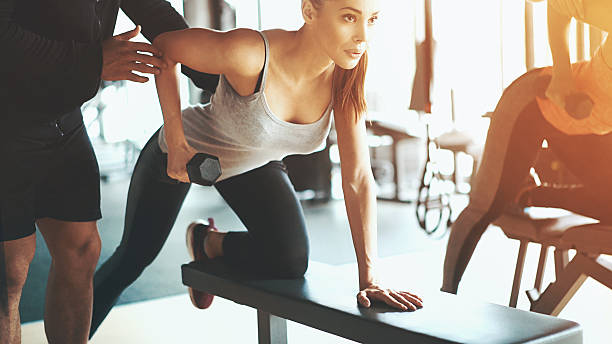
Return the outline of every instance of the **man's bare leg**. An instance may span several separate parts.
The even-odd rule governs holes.
[[[87,342],[91,320],[93,297],[93,276],[100,252],[100,240],[95,222],[68,222],[45,218],[36,222],[46,242],[52,257],[52,261],[48,281],[45,308],[45,330],[49,344],[64,343],[83,344]]]
[[[26,280],[30,263],[34,256],[36,242],[34,233],[25,238],[3,242],[0,242],[0,343],[17,344],[21,343],[21,333],[19,307],[23,286]]]

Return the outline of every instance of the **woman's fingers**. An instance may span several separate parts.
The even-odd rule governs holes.
[[[360,305],[367,307],[371,307],[371,300],[381,301],[394,308],[413,311],[423,307],[423,302],[421,298],[414,294],[403,291],[397,291],[389,289],[383,289],[377,286],[372,286],[361,291],[357,294],[357,298]]]
[[[367,293],[364,291],[360,291],[357,296],[358,302],[363,306],[367,308],[368,307],[370,307],[371,303],[367,296]]]
[[[415,294],[404,291],[400,291],[399,293],[403,295],[406,294],[406,295],[415,299],[421,302],[421,303],[423,302],[422,298]]]
[[[167,173],[170,178],[177,180],[184,183],[190,183],[186,165],[193,157],[196,153],[198,152],[186,143],[180,144],[168,147],[168,154]]]
[[[397,301],[406,306],[408,310],[412,310],[412,311],[416,310],[418,306],[415,305],[412,301],[416,301],[413,297],[411,302],[411,300],[410,300],[403,295],[395,291],[391,290],[389,290],[389,294]]]
[[[188,175],[186,171],[172,170],[168,167],[167,172],[168,176],[173,179],[177,180],[184,183],[190,183]]]
[[[394,298],[390,293],[386,291],[381,290],[373,293],[375,294],[370,296],[373,297],[378,300],[384,302],[388,305],[392,307],[404,310],[406,310],[410,309],[410,308]]]
[[[398,291],[397,293],[403,297],[409,302],[418,308],[422,308],[423,306],[423,301],[417,296],[413,294],[406,292]]]
[[[167,173],[170,178],[177,180],[184,183],[190,183],[189,177],[186,168],[186,163],[182,163],[181,160],[175,160],[168,163]]]

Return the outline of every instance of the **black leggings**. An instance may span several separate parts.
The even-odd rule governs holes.
[[[543,188],[533,193],[532,205],[562,208],[583,215],[597,219],[603,223],[612,223],[612,169],[610,163],[612,156],[612,134],[602,135],[567,135],[559,131],[545,120],[536,102],[532,102],[519,114],[514,123],[504,118],[494,118],[488,133],[482,161],[470,197],[470,202],[454,223],[451,230],[444,265],[443,291],[456,293],[461,278],[480,238],[490,223],[500,216],[506,206],[514,200],[530,171],[545,138],[555,154],[581,183],[579,187],[565,188]],[[511,130],[508,141],[500,142],[501,130]],[[502,164],[492,163],[486,159],[502,159]]]
[[[295,278],[303,276],[308,266],[309,245],[303,211],[282,162],[274,161],[261,167],[216,183],[215,187],[245,226],[248,232],[229,232],[223,241],[224,259],[234,268],[257,272],[263,275],[280,278]],[[160,150],[158,143],[159,130],[143,148],[133,173],[128,194],[123,237],[115,252],[96,272],[94,280],[94,302],[91,337],[118,299],[123,290],[136,280],[147,266],[151,264],[162,248],[172,228],[191,184],[179,183],[166,175],[167,155]]]

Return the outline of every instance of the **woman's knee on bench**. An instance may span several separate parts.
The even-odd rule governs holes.
[[[307,247],[302,249],[278,250],[276,252],[269,254],[268,258],[269,264],[269,271],[274,277],[285,278],[299,278],[303,277],[308,267],[309,256]]]
[[[255,235],[255,246],[259,252],[263,253],[262,257],[267,263],[268,268],[266,270],[274,276],[281,278],[299,278],[303,276],[307,270],[309,257],[309,242],[307,234],[307,230],[303,221],[297,221],[295,217],[280,219],[277,222],[271,223],[265,234]]]

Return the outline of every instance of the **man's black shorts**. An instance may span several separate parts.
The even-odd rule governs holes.
[[[34,126],[13,135],[9,138],[0,138],[0,156],[2,160],[0,171],[0,241],[14,240],[28,236],[35,232],[35,223],[37,219],[48,217],[63,221],[86,222],[101,219],[100,202],[100,180],[98,164],[89,138],[83,123],[81,112],[78,109],[62,117],[58,122]]]

